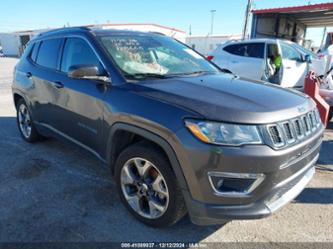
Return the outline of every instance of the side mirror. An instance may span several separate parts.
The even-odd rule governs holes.
[[[75,79],[86,79],[97,80],[101,81],[110,82],[109,77],[106,76],[106,72],[100,72],[100,71],[97,66],[91,65],[73,65],[72,67],[71,65],[67,73],[68,77]]]
[[[312,63],[312,56],[310,54],[306,54],[304,57],[304,60],[303,61],[308,63]]]

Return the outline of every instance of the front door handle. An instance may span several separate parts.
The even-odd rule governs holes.
[[[60,82],[58,81],[54,81],[56,82],[51,82],[51,85],[56,88],[59,89],[64,87],[64,85]]]

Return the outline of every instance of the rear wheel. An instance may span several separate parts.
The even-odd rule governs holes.
[[[150,226],[157,227],[163,227],[172,225],[181,219],[186,214],[186,208],[180,188],[168,161],[164,154],[152,146],[144,143],[139,143],[126,148],[117,159],[115,172],[118,189],[121,199],[128,210],[140,221]]]
[[[41,137],[38,133],[33,123],[31,116],[31,114],[24,100],[20,99],[21,100],[18,100],[16,108],[17,112],[17,124],[21,135],[24,140],[31,143],[34,142],[38,141]]]

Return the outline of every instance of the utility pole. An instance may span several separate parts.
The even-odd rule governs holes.
[[[248,0],[248,1],[245,13],[245,18],[243,30],[242,38],[245,39],[247,35],[248,24],[251,10],[252,6],[252,0]]]
[[[211,26],[210,35],[213,35],[214,21],[214,16],[216,12],[216,10],[210,10],[211,14]]]

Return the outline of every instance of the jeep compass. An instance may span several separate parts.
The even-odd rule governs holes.
[[[193,223],[203,225],[220,223],[233,219],[254,219],[267,216],[284,206],[299,194],[313,176],[315,163],[318,158],[324,128],[314,102],[305,95],[269,84],[238,77],[224,72],[195,51],[178,41],[161,34],[130,31],[91,29],[82,27],[55,30],[43,33],[31,40],[15,69],[12,90],[17,113],[17,124],[22,138],[28,142],[35,142],[44,137],[55,137],[80,146],[109,166],[116,182],[122,204],[139,220],[149,226],[160,227],[174,224],[187,213]]]

